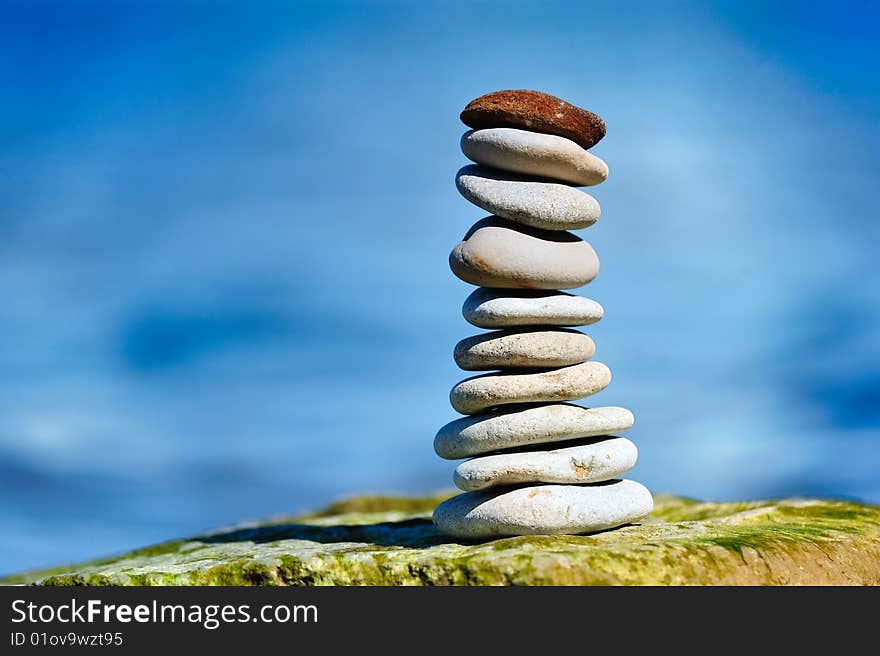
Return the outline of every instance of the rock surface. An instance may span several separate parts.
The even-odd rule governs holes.
[[[628,480],[617,480],[591,485],[531,485],[463,493],[441,503],[432,514],[436,526],[446,534],[459,538],[474,539],[521,535],[554,535],[592,533],[644,519],[654,507],[650,492],[641,484]]]
[[[461,139],[461,151],[474,162],[498,169],[531,176],[555,179],[565,183],[581,186],[597,185],[607,179],[608,168],[605,162],[569,139],[555,135],[543,134],[511,128],[492,128],[466,132]]]
[[[557,135],[570,139],[584,148],[590,148],[604,137],[606,130],[605,122],[597,115],[546,93],[528,90],[504,90],[483,95],[471,101],[460,114],[462,122],[475,129],[503,127],[519,128],[532,131]]]
[[[591,281],[598,274],[599,266],[598,256],[589,244],[575,235],[564,231],[554,232],[528,228],[497,217],[488,217],[475,223],[449,256],[449,263],[453,273],[463,281],[476,285],[500,288],[554,289],[579,287]]]
[[[103,560],[6,577],[4,584],[36,583],[42,585],[677,585],[880,584],[880,507],[840,501],[797,500],[726,503],[702,503],[686,499],[658,496],[653,514],[637,525],[588,536],[524,536],[468,545],[438,534],[429,517],[440,498],[361,497],[334,504],[320,513],[237,526],[151,546]]]
[[[611,382],[611,373],[607,366],[599,362],[588,362],[545,372],[524,374],[491,374],[469,378],[455,385],[450,392],[450,402],[454,409],[463,414],[475,414],[492,407],[500,405],[526,403],[568,401],[587,397],[604,389]]]
[[[459,170],[456,176],[456,184],[459,191],[467,200],[490,213],[531,227],[548,230],[571,230],[585,228],[595,223],[601,214],[601,209],[597,200],[579,189],[558,183],[542,181],[477,165],[468,165]]]
[[[593,300],[563,292],[539,290],[515,290],[480,288],[470,294],[465,300],[462,310],[463,318],[473,325],[484,328],[499,328],[541,325],[566,326],[578,326],[589,325],[600,320],[605,312],[600,304]]]
[[[560,446],[544,445],[541,450],[524,451],[489,455],[474,458],[461,463],[454,472],[454,483],[460,490],[473,491],[500,485],[512,485],[536,482],[576,485],[610,480],[621,476],[630,470],[636,463],[638,452],[634,443],[623,437],[608,437],[598,440],[591,440],[571,446]]]
[[[461,369],[470,371],[491,370],[503,368],[550,368],[567,366],[585,362],[591,358],[595,352],[595,344],[589,336],[574,330],[556,329],[558,330],[503,330],[475,335],[462,340],[454,347],[454,360]]]
[[[628,429],[634,424],[634,416],[628,409],[613,406],[588,408],[573,404],[560,403],[537,406],[512,406],[482,415],[463,417],[448,423],[439,430],[434,441],[435,452],[441,457],[448,459],[459,459],[503,449],[544,444],[617,433]]]

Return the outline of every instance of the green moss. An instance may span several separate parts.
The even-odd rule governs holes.
[[[779,507],[779,513],[785,517],[801,521],[805,523],[832,522],[834,527],[838,528],[842,526],[858,527],[866,521],[878,526],[878,507],[850,502],[829,502],[820,504],[807,504],[794,507]]]
[[[663,506],[654,512],[654,516],[670,522],[691,521],[696,521],[728,516],[736,513],[763,507],[767,502],[707,503],[693,502],[685,505],[673,505]]]
[[[0,584],[27,584],[38,580],[67,581],[70,577],[58,576],[69,572],[72,568],[99,567],[115,563],[124,558],[150,557],[165,554],[178,553],[183,545],[188,544],[189,540],[174,540],[144,547],[119,555],[97,559],[74,566],[69,565],[43,569],[33,571],[0,578]],[[86,585],[81,582],[75,582],[72,578],[70,583],[52,583],[52,585]]]
[[[194,583],[201,585],[232,586],[247,586],[270,585],[275,583],[274,571],[261,563],[245,560],[240,560],[212,567],[202,572],[195,578]]]
[[[727,584],[824,583],[880,584],[880,508],[850,502],[802,500],[731,503],[708,503],[666,496],[657,497],[655,514],[640,524],[586,536],[522,536],[477,543],[454,543],[435,531],[428,514],[442,496],[412,499],[374,496],[339,502],[327,510],[305,516],[272,520],[147,547],[110,559],[10,577],[6,582],[36,582],[45,585],[491,585]]]
[[[82,575],[76,574],[68,574],[57,576],[51,576],[41,581],[42,585],[63,587],[82,586],[104,586],[113,585],[112,580],[107,576],[96,574],[86,574]]]

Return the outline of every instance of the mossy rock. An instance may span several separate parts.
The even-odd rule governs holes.
[[[479,543],[454,542],[437,533],[430,521],[430,511],[442,498],[360,497],[337,503],[319,513],[240,526],[152,546],[109,559],[9,577],[3,582],[48,585],[436,585],[773,584],[880,584],[880,507],[847,502],[803,499],[740,503],[702,503],[681,498],[660,496],[652,516],[639,524],[588,536],[540,536],[508,538]]]

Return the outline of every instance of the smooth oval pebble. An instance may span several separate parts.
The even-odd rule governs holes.
[[[468,165],[459,170],[456,176],[456,184],[459,191],[468,201],[493,214],[532,227],[548,230],[568,230],[588,227],[597,221],[601,213],[599,203],[590,195],[576,188],[559,183],[542,181],[477,165]]]
[[[599,266],[598,256],[589,244],[571,233],[537,230],[495,217],[488,217],[475,223],[459,244],[455,246],[449,257],[450,268],[457,277],[473,285],[504,288],[549,289],[555,290],[578,287],[588,283],[598,274]]]
[[[585,362],[591,358],[595,352],[595,344],[590,337],[578,331],[557,329],[558,330],[520,330],[516,331],[504,330],[480,334],[463,339],[454,348],[454,360],[461,369],[472,371],[512,368],[547,368],[562,367]]]
[[[588,362],[546,372],[523,374],[490,374],[467,379],[454,386],[450,393],[450,403],[455,410],[463,414],[475,414],[493,406],[516,403],[549,402],[573,400],[589,396],[605,388],[611,382],[611,373],[607,366],[599,362]]]
[[[530,90],[504,90],[483,95],[469,102],[460,115],[462,122],[475,129],[504,127],[520,128],[531,131],[558,135],[572,140],[584,148],[590,148],[604,137],[606,130],[605,122],[597,115],[549,94]]]
[[[554,179],[570,184],[581,186],[597,185],[607,179],[608,168],[605,162],[569,139],[555,135],[538,133],[512,128],[491,128],[467,131],[461,138],[461,148],[466,157],[477,163],[498,169],[527,175]]]
[[[592,324],[600,320],[605,312],[600,304],[593,300],[559,291],[494,289],[482,287],[469,294],[462,307],[463,318],[471,324],[483,328],[499,328],[540,325],[569,326],[580,326]]]
[[[534,451],[489,455],[468,460],[458,465],[454,473],[455,486],[465,491],[477,490],[499,485],[510,485],[528,483],[584,484],[604,481],[619,477],[631,469],[636,463],[638,451],[634,443],[623,437],[611,437],[587,443],[552,450]]]
[[[434,451],[441,457],[447,459],[460,459],[500,450],[533,446],[618,433],[629,429],[634,424],[634,416],[628,409],[613,406],[588,408],[572,404],[559,403],[534,406],[522,406],[503,408],[486,414],[463,417],[448,423],[439,430],[434,439]]]
[[[442,532],[453,537],[473,539],[521,535],[556,535],[590,533],[615,527],[643,519],[653,510],[653,500],[649,491],[639,483],[627,479],[588,485],[559,485],[549,484],[512,488],[490,489],[464,493],[442,502],[434,511],[433,520],[436,527]]]

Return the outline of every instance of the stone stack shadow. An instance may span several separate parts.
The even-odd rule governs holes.
[[[617,479],[635,465],[638,450],[630,440],[614,435],[633,426],[633,413],[621,407],[585,407],[568,402],[596,394],[611,382],[608,366],[592,360],[596,347],[589,336],[576,329],[600,321],[604,310],[598,302],[562,291],[588,284],[599,272],[599,259],[590,245],[570,231],[591,226],[601,215],[598,201],[576,187],[600,184],[608,176],[607,164],[587,150],[605,135],[605,124],[597,115],[536,91],[503,91],[485,95],[469,103],[460,117],[472,129],[461,137],[462,152],[475,163],[459,170],[455,183],[464,198],[492,215],[477,221],[450,254],[450,267],[457,277],[479,287],[463,302],[463,317],[474,326],[490,330],[461,340],[454,349],[455,361],[462,370],[486,373],[461,381],[449,393],[453,409],[466,416],[441,427],[434,441],[435,452],[444,459],[467,459],[455,469],[454,482],[464,493],[443,502],[434,512],[434,522],[443,533],[462,538],[539,534],[576,534],[608,529],[641,519],[653,510],[651,493],[637,482]]]

